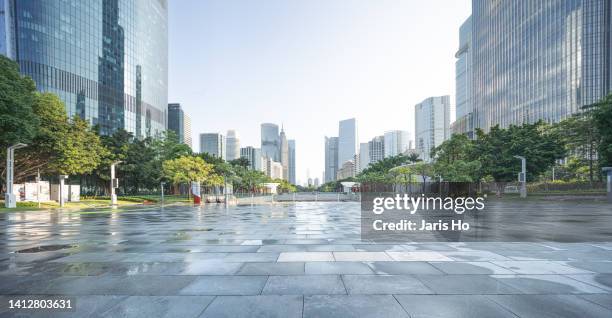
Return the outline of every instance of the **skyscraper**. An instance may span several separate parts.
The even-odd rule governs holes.
[[[456,112],[455,121],[451,126],[451,133],[465,134],[470,138],[474,138],[474,132],[473,113],[471,97],[472,83],[472,21],[470,16],[461,26],[459,32],[459,49],[455,55],[457,59],[455,66],[456,92],[455,98]]]
[[[432,149],[438,146],[444,141],[449,138],[450,133],[449,129],[450,115],[450,97],[446,95],[437,97],[430,97],[415,106],[415,118],[416,146],[422,160],[428,162],[432,159],[430,155]]]
[[[274,161],[279,162],[280,160],[280,148],[279,133],[279,129],[278,125],[270,123],[262,123],[261,126],[261,146],[262,156],[269,157]]]
[[[503,1],[473,0],[472,5],[472,101],[475,126],[486,130],[495,125],[505,128],[512,124],[532,123],[539,120],[557,122],[581,110],[582,106],[594,103],[612,91],[612,4],[610,0],[563,0],[541,1],[537,0]]]
[[[207,153],[213,156],[220,158],[225,159],[226,151],[225,147],[226,141],[225,137],[219,133],[204,133],[200,135],[200,153]]]
[[[139,138],[158,135],[167,128],[167,71],[168,67],[167,0],[150,1],[146,0],[54,1],[27,1],[1,0],[0,19],[2,23],[0,30],[0,52],[19,63],[21,72],[35,80],[38,90],[57,94],[64,103],[69,116],[77,115],[99,126],[101,134],[110,134],[119,129],[125,129]]]
[[[168,106],[168,130],[173,131],[176,135],[179,142],[187,145],[191,148],[192,147],[191,128],[191,124],[189,116],[187,115],[181,107],[180,103],[169,103]]]
[[[369,149],[369,145],[366,141],[366,143],[360,143],[359,152],[359,172],[360,172],[368,167],[370,162]]]
[[[384,151],[384,158],[398,155],[403,153],[410,148],[411,141],[410,140],[410,136],[409,131],[395,130],[385,132],[384,137],[384,144],[385,142]]]
[[[283,172],[283,179],[287,180],[288,182],[289,178],[289,147],[288,143],[284,129],[281,129],[280,136],[279,135],[280,145],[280,162],[282,166]]]
[[[384,159],[385,147],[385,141],[384,136],[377,136],[372,139],[372,140],[368,142],[369,164],[373,164],[379,161]]]
[[[248,147],[240,148],[240,157],[246,158],[249,162],[249,169],[254,170],[263,171],[261,150],[259,148],[255,148],[250,146],[246,146]]]
[[[297,184],[296,181],[296,147],[295,140],[288,140],[289,154],[289,182],[292,184]]]
[[[336,180],[336,178],[338,167],[338,137],[325,137],[325,182],[328,182]]]
[[[227,131],[226,142],[226,160],[229,161],[236,159],[240,157],[240,141],[235,131],[236,130],[229,130]]]
[[[358,153],[357,152],[359,141],[358,139],[357,122],[355,118],[339,121],[338,149],[338,158],[337,167],[342,167],[343,163],[350,160],[353,160],[353,156]]]

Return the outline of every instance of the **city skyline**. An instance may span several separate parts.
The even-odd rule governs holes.
[[[241,135],[241,144],[258,147],[260,143],[260,124],[268,122],[283,124],[299,145],[296,151],[297,180],[306,182],[308,169],[312,176],[321,176],[324,170],[324,136],[337,136],[339,120],[355,117],[359,123],[359,144],[391,130],[407,130],[414,137],[414,105],[429,96],[455,95],[455,55],[459,41],[459,27],[471,13],[471,1],[451,1],[413,2],[385,1],[316,1],[210,2],[169,2],[169,101],[180,103],[192,118],[192,130],[196,139],[199,133],[234,129]],[[415,50],[415,45],[423,45],[424,49]]]

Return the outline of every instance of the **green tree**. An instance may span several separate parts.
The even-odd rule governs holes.
[[[445,141],[433,150],[431,154],[435,157],[435,162],[433,166],[433,172],[437,175],[441,176],[444,180],[454,182],[477,182],[481,177],[481,163],[476,159],[476,155],[474,151],[474,142],[463,134],[454,134],[450,139]]]
[[[75,116],[71,121],[65,136],[57,141],[55,155],[48,166],[60,174],[72,175],[88,173],[94,170],[100,163],[107,150],[102,145],[99,136],[91,130],[89,124],[80,118]]]
[[[281,193],[285,193],[296,192],[297,190],[296,186],[295,186],[291,184],[286,180],[282,179],[275,179],[271,181],[279,184],[277,188],[277,192]]]
[[[599,144],[597,150],[600,167],[608,167],[612,166],[612,94],[609,94],[599,102],[593,105],[593,112],[592,116],[594,125],[597,129],[600,135]]]
[[[19,67],[17,63],[0,54],[0,149],[4,152],[7,147],[16,143],[30,143],[36,134],[39,121],[38,117],[33,113],[32,106],[36,97],[36,87],[34,81],[28,77],[22,76],[19,72]]]
[[[38,170],[43,174],[51,175],[62,174],[72,175],[88,173],[97,167],[106,154],[106,150],[103,146],[99,137],[91,128],[87,122],[77,117],[69,120],[63,103],[56,95],[49,93],[35,94],[32,111],[40,123],[35,135],[29,144],[16,159],[16,180],[22,180],[26,178],[35,176]]]
[[[420,175],[422,179],[422,182],[425,183],[427,177],[432,177],[434,173],[434,169],[433,165],[422,161],[420,161],[411,165],[410,168],[415,175]]]
[[[475,152],[482,165],[482,169],[485,175],[490,175],[497,184],[500,194],[506,182],[517,180],[517,175],[520,170],[520,161],[513,156],[524,156],[527,161],[527,179],[532,180],[549,169],[554,164],[556,159],[564,158],[565,154],[564,146],[560,137],[550,126],[541,122],[531,124],[524,124],[520,126],[511,125],[508,129],[502,129],[497,126],[492,127],[488,135],[478,128],[477,133],[477,140],[475,146]]]
[[[237,166],[246,169],[250,166],[250,163],[248,159],[244,157],[239,157],[239,158],[229,161],[229,165],[230,164],[233,166]]]
[[[593,112],[590,108],[585,111],[574,115],[552,126],[557,135],[561,138],[569,155],[570,159],[575,159],[575,163],[580,162],[585,164],[588,168],[589,181],[593,182],[595,173],[598,169],[597,164],[597,151],[601,141],[601,137],[597,125],[594,125]]]
[[[201,158],[194,156],[185,156],[174,159],[167,160],[163,162],[163,171],[164,177],[168,180],[175,186],[181,183],[187,183],[194,181],[205,183],[210,180],[212,169],[213,169],[212,165],[207,163]]]

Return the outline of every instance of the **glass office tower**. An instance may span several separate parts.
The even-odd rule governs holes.
[[[96,1],[52,0],[1,0],[4,10],[5,27],[1,29],[4,43],[2,53],[17,61],[23,73],[33,78],[39,90],[57,94],[65,103],[69,116],[77,115],[88,120],[94,125],[99,125],[101,133],[109,134],[118,129],[123,128],[139,137],[153,136],[167,128],[167,69],[168,65],[167,6],[166,0],[102,0]]]
[[[472,0],[472,48],[473,74],[472,103],[475,126],[487,130],[498,123],[503,128],[511,124],[532,123],[538,120],[557,122],[580,110],[582,106],[594,103],[610,92],[612,77],[610,64],[612,59],[611,0],[560,0],[542,1],[538,0],[506,1]]]

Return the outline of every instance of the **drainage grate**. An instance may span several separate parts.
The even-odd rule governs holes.
[[[16,251],[15,253],[36,253],[41,252],[54,251],[71,248],[76,247],[76,245],[66,244],[64,245],[53,245],[39,246],[31,248]]]

